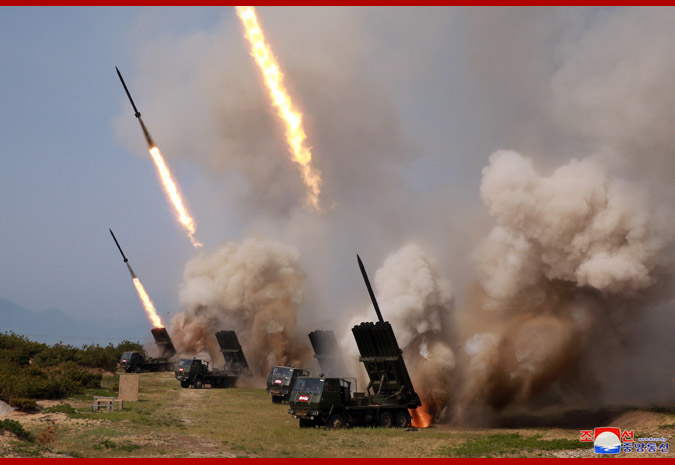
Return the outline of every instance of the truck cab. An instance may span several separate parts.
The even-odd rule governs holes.
[[[289,403],[290,407],[289,412],[293,417],[300,419],[300,427],[309,427],[325,425],[331,428],[340,428],[346,425],[347,419],[346,407],[359,401],[352,401],[350,387],[351,383],[345,379],[335,378],[299,377],[290,395]]]
[[[180,381],[181,387],[186,388],[193,384],[196,389],[202,388],[204,384],[204,376],[208,371],[208,362],[198,359],[180,359],[176,365],[175,374],[175,378]]]
[[[124,370],[128,373],[135,372],[139,373],[141,371],[144,360],[144,355],[139,352],[124,352],[120,359],[120,368]]]
[[[290,394],[299,376],[309,376],[309,371],[304,369],[287,366],[274,366],[271,371],[268,377],[266,390],[272,397],[272,403],[281,403],[289,400]]]

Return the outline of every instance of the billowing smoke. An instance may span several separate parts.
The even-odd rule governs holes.
[[[625,8],[267,8],[258,13],[285,71],[292,96],[302,108],[315,160],[324,177],[321,216],[301,210],[304,187],[293,163],[233,11],[212,28],[159,40],[140,48],[137,87],[169,158],[203,168],[200,187],[184,186],[207,245],[225,237],[267,236],[297,247],[299,254],[268,241],[246,241],[197,258],[188,265],[180,298],[184,310],[171,324],[176,347],[220,357],[211,332],[229,327],[237,330],[250,362],[259,364],[258,374],[270,363],[303,361],[307,331],[345,326],[349,309],[363,308],[367,295],[360,282],[354,256],[389,257],[373,279],[385,320],[391,320],[417,389],[438,414],[447,405],[454,408],[458,421],[469,421],[482,408],[491,414],[513,405],[545,400],[568,403],[659,398],[673,400],[675,380],[651,360],[673,352],[672,232],[675,140],[671,128],[675,115],[673,9]],[[120,122],[137,139],[125,102]],[[348,326],[376,319],[372,308],[352,320]],[[445,274],[460,292],[455,309]],[[265,266],[251,267],[248,261],[262,253]],[[414,246],[397,247],[406,240],[425,245],[426,253]],[[630,386],[621,380],[629,368],[635,375]],[[354,347],[353,335],[347,330],[342,342]]]
[[[655,217],[645,191],[633,184],[610,175],[602,163],[593,159],[573,160],[546,176],[537,173],[531,160],[513,151],[497,151],[490,158],[490,164],[483,171],[481,193],[496,225],[475,253],[482,272],[482,293],[468,307],[463,330],[470,331],[472,314],[483,328],[467,338],[463,350],[468,358],[459,413],[462,420],[463,408],[484,403],[498,410],[514,401],[528,401],[557,383],[558,395],[565,396],[564,383],[576,381],[573,391],[577,393],[584,382],[595,387],[595,378],[582,375],[597,370],[596,360],[612,360],[617,353],[615,327],[637,318],[649,301],[658,298],[650,290],[664,277],[668,264],[664,259],[664,251],[672,239],[671,231]]]
[[[434,259],[416,244],[408,244],[391,254],[374,275],[374,291],[385,320],[391,323],[416,391],[430,413],[440,416],[449,401],[452,388],[451,376],[455,365],[454,354],[447,342],[450,338],[449,330],[452,316],[453,298],[450,284],[440,271]],[[352,348],[353,358],[357,357],[350,328],[363,321],[373,321],[376,317],[372,304],[365,313],[352,318],[348,333],[343,338],[343,346]]]
[[[204,253],[191,260],[186,267],[180,293],[182,311],[172,319],[170,332],[173,341],[179,353],[206,355],[217,365],[223,363],[214,334],[221,329],[232,329],[236,331],[253,374],[259,378],[267,376],[271,367],[278,364],[303,364],[311,355],[306,347],[297,343],[297,308],[303,300],[302,287],[303,275],[298,266],[298,251],[280,243],[268,240],[249,239],[240,244],[228,243],[212,254]]]

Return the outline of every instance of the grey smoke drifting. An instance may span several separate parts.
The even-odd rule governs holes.
[[[232,329],[236,331],[254,376],[266,378],[272,366],[279,364],[301,364],[311,357],[311,352],[307,347],[296,343],[297,308],[303,301],[302,289],[303,275],[297,264],[298,251],[276,242],[267,240],[249,239],[240,244],[228,243],[212,254],[199,255],[187,264],[180,292],[182,312],[175,316],[171,323],[170,333],[177,350],[183,354],[208,354],[215,364],[223,362],[214,334],[221,329]]]

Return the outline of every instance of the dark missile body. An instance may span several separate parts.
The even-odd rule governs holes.
[[[135,115],[139,122],[149,147],[150,148],[156,147],[155,146],[154,142],[147,129],[141,117],[141,113],[137,109],[126,84],[118,68],[116,66],[116,71],[126,93],[133,108]]]
[[[120,80],[134,110],[136,118],[141,118],[141,114],[137,109],[132,98],[125,82],[118,68],[116,67],[115,67]]]
[[[122,256],[125,264],[126,262],[127,264],[128,260],[122,250],[120,245],[111,229],[109,227],[109,230],[114,240],[114,241]]]
[[[372,288],[366,271],[361,259],[357,253],[357,258],[359,266],[372,302],[375,310],[378,317],[379,321],[383,323],[384,321]]]
[[[124,262],[126,265],[131,275],[132,279],[133,279],[137,278],[133,270],[128,262],[128,260],[122,250],[120,245],[111,229],[109,227],[109,230],[113,238],[115,243],[123,258]]]

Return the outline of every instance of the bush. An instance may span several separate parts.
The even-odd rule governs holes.
[[[19,398],[11,398],[9,404],[9,405],[23,411],[33,411],[37,409],[36,399]]]
[[[16,435],[19,439],[32,442],[34,438],[31,433],[27,432],[19,422],[14,420],[7,419],[3,420],[0,420],[0,430],[8,431]]]
[[[71,414],[76,413],[76,410],[71,404],[67,403],[63,403],[65,404],[56,405],[45,409],[44,412],[49,413],[62,413]]]
[[[115,346],[111,344],[105,347],[94,345],[88,345],[78,348],[61,343],[51,346],[30,341],[24,337],[12,333],[6,334],[0,333],[0,373],[4,373],[0,380],[0,398],[5,399],[21,398],[26,399],[59,399],[69,395],[83,393],[85,389],[101,388],[102,374],[94,372],[90,369],[101,369],[114,372],[123,351],[142,350],[141,344],[125,341]]]

